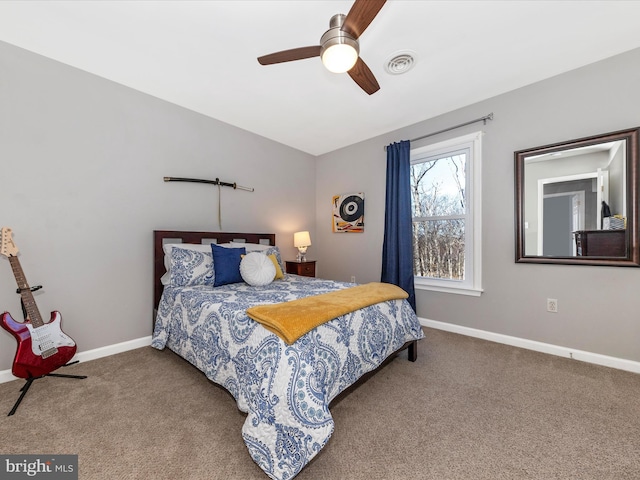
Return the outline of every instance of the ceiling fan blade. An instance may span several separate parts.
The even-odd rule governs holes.
[[[356,0],[346,17],[342,26],[341,30],[348,33],[356,39],[362,34],[372,21],[386,2],[386,0]]]
[[[348,71],[349,76],[368,94],[370,95],[381,89],[375,77],[369,68],[361,58],[359,57],[356,63],[352,69]]]
[[[316,46],[302,47],[278,52],[258,57],[258,62],[262,65],[268,65],[304,59],[313,57],[320,56],[321,46]]]

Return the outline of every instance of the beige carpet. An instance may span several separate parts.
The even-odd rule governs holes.
[[[311,464],[298,475],[296,480],[337,479],[472,479],[476,480],[557,479],[603,480],[640,479],[640,375],[615,370],[425,328],[427,338],[420,343],[417,363],[409,363],[404,353],[331,407],[337,427],[331,440]],[[80,479],[268,479],[250,458],[239,433],[245,416],[238,411],[231,396],[173,353],[148,347],[62,369],[59,373],[90,375],[85,381],[49,377],[35,381],[14,417],[6,417],[18,396],[23,380],[0,384],[0,453],[79,454]]]

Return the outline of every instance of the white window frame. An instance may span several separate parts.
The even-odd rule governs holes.
[[[466,200],[469,208],[465,220],[465,280],[437,279],[425,277],[414,276],[414,284],[416,289],[468,295],[475,296],[480,296],[482,292],[481,276],[482,264],[482,233],[481,222],[482,218],[481,191],[482,151],[482,130],[473,133],[448,140],[425,146],[411,149],[411,164],[421,163],[427,159],[457,150],[466,149],[470,150],[466,165]]]

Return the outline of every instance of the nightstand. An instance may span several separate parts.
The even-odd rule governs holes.
[[[299,262],[295,261],[285,261],[285,268],[287,274],[294,274],[302,276],[315,277],[315,272],[316,260]]]

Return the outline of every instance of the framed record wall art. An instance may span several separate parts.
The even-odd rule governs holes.
[[[364,193],[361,192],[334,196],[332,202],[332,224],[334,233],[360,233],[364,232]]]

